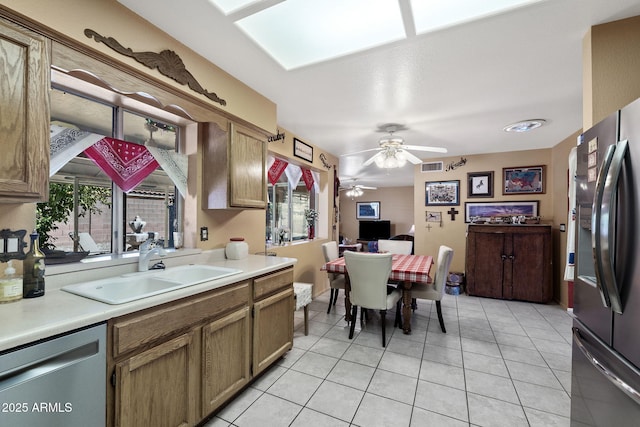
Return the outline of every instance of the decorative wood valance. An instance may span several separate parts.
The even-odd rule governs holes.
[[[90,29],[85,29],[84,33],[88,38],[92,38],[97,42],[101,42],[115,51],[125,56],[132,58],[151,69],[156,69],[162,74],[183,85],[187,85],[192,90],[205,96],[209,99],[226,107],[226,100],[219,98],[216,93],[210,92],[203,88],[195,78],[186,68],[182,60],[174,51],[168,50],[164,50],[159,53],[151,52],[135,52],[131,49],[123,46],[112,37],[105,37]]]

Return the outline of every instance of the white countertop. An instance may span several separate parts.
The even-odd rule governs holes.
[[[113,318],[214,289],[294,265],[297,260],[292,258],[252,255],[242,260],[227,260],[220,257],[199,258],[197,263],[240,269],[241,273],[204,283],[119,305],[110,305],[79,296],[60,290],[60,281],[67,277],[79,277],[71,275],[60,274],[51,280],[54,285],[50,288],[47,283],[44,296],[32,299],[23,299],[19,301],[0,305],[0,351],[6,350],[80,328],[109,320]],[[78,283],[76,279],[63,284]],[[170,268],[170,263],[166,262]]]

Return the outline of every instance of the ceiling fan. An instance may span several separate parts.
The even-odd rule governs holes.
[[[339,191],[346,191],[345,196],[349,197],[353,200],[354,198],[362,196],[364,194],[364,190],[377,190],[377,187],[367,186],[356,184],[354,183],[349,186],[339,188]],[[355,182],[355,178],[354,181]]]
[[[376,151],[378,152],[364,162],[362,166],[365,167],[375,162],[378,167],[387,169],[403,167],[408,161],[414,164],[421,164],[422,160],[407,150],[418,151],[423,151],[441,153],[446,153],[448,149],[440,147],[405,145],[402,137],[394,135],[396,131],[409,129],[402,125],[392,123],[379,126],[379,130],[389,134],[380,139],[378,148],[363,150],[345,155],[352,155],[367,152]]]

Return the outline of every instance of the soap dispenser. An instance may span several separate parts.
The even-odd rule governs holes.
[[[4,275],[0,279],[0,303],[6,303],[20,300],[23,296],[23,285],[21,276],[16,276],[15,271],[12,264],[12,260],[8,260],[7,267],[4,271]]]

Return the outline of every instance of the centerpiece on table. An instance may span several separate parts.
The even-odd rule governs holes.
[[[315,223],[318,218],[318,213],[316,210],[312,209],[305,209],[305,212],[304,212],[308,227],[308,239],[310,240],[314,239],[315,235]]]

